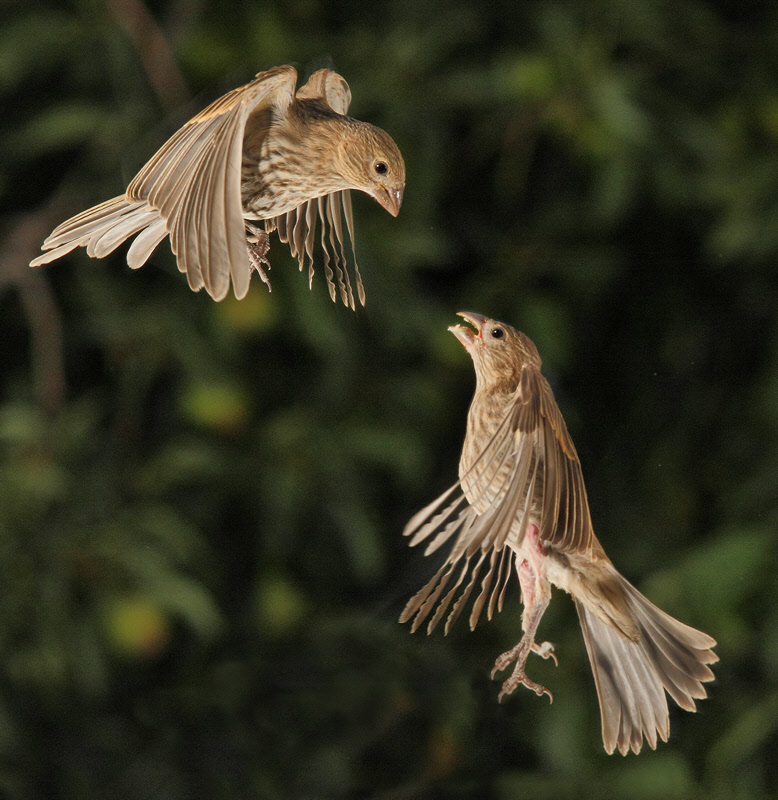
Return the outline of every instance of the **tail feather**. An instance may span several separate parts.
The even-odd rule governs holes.
[[[144,201],[130,202],[123,196],[118,196],[85,211],[63,222],[47,237],[42,246],[45,252],[29,263],[31,267],[38,266],[55,260],[80,246],[86,247],[88,256],[101,258],[109,254],[128,238],[151,227],[155,230],[155,244],[145,254],[144,261],[166,234],[159,235],[159,223],[164,224],[157,211],[153,209]],[[147,236],[143,242],[147,244],[151,241]]]
[[[617,748],[623,756],[630,750],[638,754],[644,739],[653,750],[656,746],[658,737],[665,742],[669,735],[669,716],[666,693],[681,707],[690,711],[696,710],[695,700],[708,696],[702,683],[712,680],[714,676],[708,665],[719,660],[712,650],[716,643],[711,637],[678,621],[655,606],[619,575],[628,605],[640,632],[639,641],[630,641],[576,600],[576,605],[596,685],[601,713],[603,741],[608,754]]]

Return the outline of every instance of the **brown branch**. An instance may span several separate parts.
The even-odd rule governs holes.
[[[141,0],[109,0],[108,6],[120,27],[126,32],[138,53],[151,85],[160,100],[168,107],[178,107],[189,99],[190,93],[182,75],[177,66],[165,36]]]
[[[0,253],[0,292],[9,285],[17,288],[30,325],[31,343],[31,366],[39,404],[50,414],[56,414],[63,405],[66,387],[63,354],[62,327],[59,311],[49,285],[41,271],[28,268],[29,261],[39,253],[40,244],[51,229],[56,220],[51,207],[22,217],[8,235]]]

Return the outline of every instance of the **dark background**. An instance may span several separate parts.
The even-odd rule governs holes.
[[[0,31],[0,389],[0,798],[131,800],[405,798],[764,798],[778,795],[778,325],[778,4],[681,0],[560,0],[556,2],[316,2],[39,0],[3,3]],[[462,308],[508,321],[534,338],[582,460],[597,534],[619,569],[661,607],[719,639],[717,678],[696,716],[673,709],[671,742],[627,759],[603,754],[595,690],[571,601],[557,592],[539,633],[556,644],[560,666],[532,658],[529,673],[555,693],[553,706],[522,689],[500,706],[489,673],[495,657],[519,640],[521,605],[516,584],[498,618],[471,633],[462,621],[449,636],[411,634],[397,614],[437,566],[401,538],[405,521],[453,481],[474,379],[470,360],[446,328]],[[331,64],[347,78],[353,91],[352,114],[389,130],[406,156],[406,201],[396,221],[363,195],[355,198],[358,251],[368,305],[355,313],[331,303],[320,272],[311,291],[283,245],[271,246],[273,294],[257,281],[241,303],[190,293],[165,243],[137,274],[123,263],[124,248],[101,262],[79,252],[45,269],[27,269],[45,235],[68,215],[117,194],[165,138],[206,103],[264,69],[288,62],[305,74]]]

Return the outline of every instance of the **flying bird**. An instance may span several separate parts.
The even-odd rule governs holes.
[[[695,700],[707,697],[703,684],[715,678],[708,665],[716,662],[715,639],[674,619],[651,603],[616,570],[594,534],[579,458],[551,390],[541,371],[541,359],[531,339],[507,325],[471,312],[459,313],[473,328],[457,325],[449,328],[472,358],[476,375],[476,390],[469,412],[457,483],[411,519],[404,532],[412,545],[429,540],[425,554],[431,553],[453,538],[452,550],[437,573],[407,604],[399,621],[412,620],[414,632],[426,619],[429,634],[449,609],[446,633],[462,611],[483,572],[469,619],[472,629],[486,606],[488,619],[501,608],[513,566],[518,576],[523,602],[522,641],[497,658],[491,677],[514,664],[512,674],[505,681],[499,696],[500,700],[522,684],[540,695],[552,693],[526,675],[525,666],[530,652],[556,660],[552,644],[535,642],[536,631],[550,600],[552,584],[568,592],[575,602],[598,694],[605,751],[640,752],[644,738],[652,749],[669,737],[668,693],[684,710],[695,711]]]
[[[167,235],[179,267],[195,292],[203,288],[216,300],[222,300],[232,287],[238,300],[246,295],[254,270],[267,285],[269,236],[274,230],[303,267],[307,258],[310,284],[313,278],[317,220],[321,222],[320,241],[327,283],[333,302],[339,294],[344,304],[356,307],[345,255],[343,217],[354,250],[354,229],[350,190],[359,190],[371,196],[394,217],[399,213],[405,185],[405,168],[402,155],[391,137],[379,128],[346,116],[352,95],[345,79],[330,69],[319,70],[296,92],[297,71],[289,65],[259,73],[253,81],[219,98],[178,130],[157,152],[130,183],[125,193],[87,210],[59,225],[41,245],[45,252],[30,263],[34,267],[57,259],[79,246],[86,247],[89,256],[102,258],[131,236],[137,235],[126,256],[129,267],[140,268]],[[354,256],[356,294],[364,306],[364,289]]]

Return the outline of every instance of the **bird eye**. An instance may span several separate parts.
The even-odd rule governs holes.
[[[374,163],[374,168],[377,174],[383,175],[388,172],[388,167],[386,163],[382,161],[378,161]]]
[[[492,337],[496,339],[502,339],[504,336],[504,331],[502,328],[496,327],[491,332]]]

